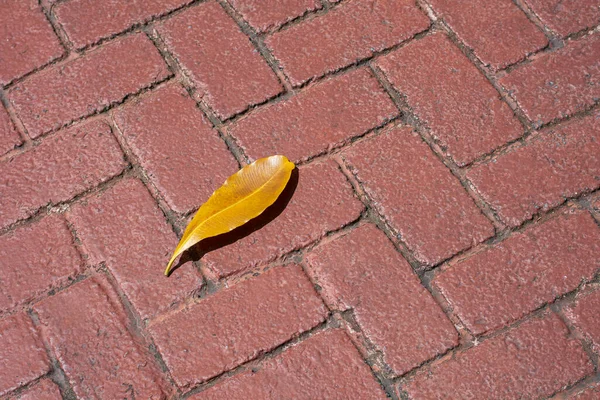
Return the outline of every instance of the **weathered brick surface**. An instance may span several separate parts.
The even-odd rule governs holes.
[[[4,310],[15,306],[36,296],[65,281],[66,277],[75,275],[80,269],[82,264],[80,257],[73,243],[73,239],[62,217],[56,216],[49,216],[34,224],[25,226],[0,237],[0,259],[4,268],[2,274],[2,284],[0,288],[0,310]]]
[[[502,68],[521,60],[528,54],[539,50],[548,44],[546,37],[511,0],[469,1],[457,3],[451,0],[428,0],[433,8],[446,22],[462,41],[472,48],[479,59],[495,68]]]
[[[337,229],[358,218],[363,208],[362,204],[354,195],[351,187],[344,176],[332,161],[300,168],[297,188],[290,201],[281,214],[265,226],[244,237],[232,244],[207,254],[203,259],[207,266],[219,276],[226,276],[275,258],[293,250],[304,247],[321,237],[327,232]]]
[[[42,379],[39,383],[28,389],[15,398],[14,400],[62,400],[63,398],[57,385],[48,379]]]
[[[242,111],[254,104],[260,103],[281,92],[282,86],[272,70],[237,25],[216,2],[211,1],[192,8],[167,21],[158,27],[159,33],[182,66],[190,75],[198,91],[198,97],[204,100],[221,118],[226,118]]]
[[[89,264],[105,262],[127,297],[143,318],[149,318],[166,310],[172,304],[191,294],[201,286],[201,279],[191,264],[180,269],[169,280],[162,274],[170,255],[177,243],[177,238],[149,193],[140,181],[133,179],[126,179],[103,193],[90,196],[82,202],[71,207],[67,215],[83,245]]]
[[[22,141],[19,135],[11,121],[8,114],[4,108],[0,105],[0,156],[11,150],[17,146],[22,144]]]
[[[149,328],[160,352],[174,379],[179,386],[184,387],[209,379],[279,345],[294,336],[313,327],[323,320],[326,314],[326,309],[299,266],[293,265],[285,267],[277,267],[259,276],[225,289],[154,325]]]
[[[243,400],[248,399],[345,399],[349,398],[362,399],[386,399],[387,397],[373,376],[348,337],[340,330],[332,330],[319,333],[287,350],[276,358],[265,361],[257,370],[249,370],[239,374],[191,398],[192,400],[211,399]]]
[[[600,383],[596,383],[595,385],[590,385],[589,387],[582,391],[571,397],[569,397],[569,399],[574,400],[598,400],[600,397]]]
[[[397,252],[384,234],[373,225],[369,224],[354,230],[349,234],[314,250],[308,257],[308,268],[314,282],[323,288],[321,294],[330,307],[339,310],[353,309],[356,320],[369,340],[382,350],[386,363],[398,374],[402,374],[435,356],[458,344],[458,336],[456,330],[426,289],[421,284],[409,265]]]
[[[39,208],[49,203],[56,203],[68,200],[77,195],[120,173],[126,164],[119,146],[106,122],[99,119],[60,132],[44,141],[40,145],[0,163],[0,196],[2,203],[0,210],[0,226],[6,226],[20,219],[27,218]]]
[[[397,90],[405,96],[410,107],[431,131],[441,146],[458,164],[463,165],[505,143],[522,135],[523,129],[507,104],[501,101],[498,93],[473,64],[443,34],[439,33],[411,43],[377,61],[379,67]]]
[[[5,84],[61,56],[64,51],[43,12],[37,0],[24,0],[20,1],[5,1],[0,4],[0,50],[0,85]]]
[[[10,89],[8,97],[28,131],[29,135],[34,138],[71,121],[91,114],[123,99],[126,95],[137,91],[168,75],[168,70],[158,51],[144,34],[139,33],[122,38],[95,49],[79,57],[54,66],[29,78]]]
[[[53,9],[57,19],[64,29],[69,39],[76,48],[81,48],[122,31],[135,24],[139,24],[184,5],[191,0],[153,0],[139,1],[113,0],[98,2],[91,0],[71,0],[60,3]]]
[[[524,145],[470,170],[467,175],[477,190],[507,224],[515,226],[540,211],[545,211],[563,202],[565,198],[600,187],[600,113],[596,113],[580,119],[576,119],[538,133]]]
[[[158,399],[165,395],[164,383],[155,362],[140,343],[128,332],[125,313],[116,295],[104,280],[99,278],[90,278],[73,286],[62,292],[35,305],[45,336],[49,337],[50,344],[65,372],[77,396],[81,398],[124,398],[132,396],[147,399]]]
[[[390,98],[372,75],[365,69],[361,69],[310,87],[292,98],[261,108],[242,119],[228,130],[236,138],[249,156],[256,158],[272,154],[284,154],[292,160],[301,160],[325,151],[371,129],[380,125],[399,113]]]
[[[600,24],[600,8],[596,0],[525,0],[525,3],[529,5],[536,15],[541,18],[544,23],[563,36]]]
[[[384,132],[377,137],[358,144],[343,153],[343,157],[347,160],[379,211],[384,216],[415,255],[418,260],[429,265],[434,265],[460,251],[484,240],[493,234],[493,228],[458,181],[440,161],[418,135],[407,128],[395,127]]]
[[[266,40],[266,44],[270,47],[294,85],[298,85],[310,79],[346,66],[403,41],[424,30],[429,26],[429,20],[417,7],[413,0],[385,0],[374,2],[363,0],[351,0],[322,16],[307,20],[299,24],[274,34]]]
[[[0,320],[0,360],[2,360],[2,368],[0,368],[0,395],[3,395],[33,380],[46,373],[50,367],[47,355],[29,317],[25,314],[20,313]]]
[[[286,22],[302,15],[308,12],[322,8],[322,3],[318,0],[228,0],[231,5],[235,8],[250,25],[260,32],[273,28],[279,27]]]
[[[216,131],[212,129],[209,123],[194,102],[178,84],[169,84],[115,111],[113,116],[118,128],[152,181],[171,208],[178,212],[187,212],[197,207],[211,195],[226,179],[238,169],[237,163]]]
[[[552,314],[542,319],[533,319],[509,331],[458,354],[453,358],[439,362],[427,367],[404,388],[413,399],[430,398],[490,398],[513,399],[546,397],[592,373],[594,368],[577,340],[568,337],[568,330],[556,315]]]
[[[574,41],[568,41],[562,49],[539,57],[530,63],[517,68],[499,80],[501,84],[510,91],[530,119],[537,123],[545,123],[557,118],[564,117],[587,108],[600,100],[600,86],[597,82],[600,78],[600,33]]]
[[[473,332],[477,334],[501,327],[520,318],[544,304],[576,288],[582,280],[590,280],[600,269],[600,229],[587,212],[568,213],[520,233],[516,233],[506,240],[488,249],[459,262],[437,276],[433,283],[445,296],[463,323]]]
[[[583,336],[589,339],[593,344],[595,351],[600,353],[600,319],[597,317],[600,309],[600,291],[597,290],[591,294],[579,298],[569,307],[565,309],[565,313],[577,329],[581,332]],[[596,272],[598,272],[600,268],[598,261],[596,264]],[[600,251],[595,254],[598,255]]]

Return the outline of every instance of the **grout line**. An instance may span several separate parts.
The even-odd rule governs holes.
[[[546,25],[544,23],[542,20],[525,1],[521,0],[512,0],[515,6],[521,10],[526,16],[538,29],[542,31],[548,40],[551,48],[556,48],[560,46],[560,36]]]
[[[0,88],[0,108],[4,107],[7,114],[10,122],[21,139],[22,143],[21,145],[9,151],[0,157],[0,161],[6,158],[8,153],[12,155],[24,151],[30,147],[32,140],[27,133],[27,131],[24,125],[18,116],[7,97],[5,92]]]

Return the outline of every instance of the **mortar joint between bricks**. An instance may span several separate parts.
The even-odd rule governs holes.
[[[57,4],[52,4],[50,8],[44,7],[42,0],[38,0],[38,4],[53,30],[61,45],[64,49],[67,57],[73,50],[73,45],[61,24],[59,23],[54,14],[54,8]]]

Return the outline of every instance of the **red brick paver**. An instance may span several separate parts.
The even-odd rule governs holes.
[[[46,18],[37,0],[24,0],[20,1],[3,1],[0,5],[0,54],[0,85],[5,84],[30,72],[60,57],[64,51],[49,22]]]
[[[381,59],[377,64],[396,89],[405,96],[408,104],[416,114],[429,128],[442,147],[459,164],[465,164],[503,144],[522,135],[523,129],[508,106],[500,100],[499,94],[479,71],[443,34],[439,33],[407,45]]]
[[[600,8],[597,1],[593,0],[525,0],[525,3],[551,28],[563,36],[600,24]]]
[[[128,323],[117,297],[103,280],[96,281],[91,279],[77,284],[37,305],[35,309],[38,314],[45,333],[49,337],[52,349],[57,355],[77,396],[81,398],[122,398],[134,392],[136,397],[158,399],[165,393],[163,388],[165,384],[159,374],[155,362],[140,342],[131,335],[126,327]]]
[[[371,225],[367,225],[354,230],[349,234],[312,252],[308,257],[309,269],[314,281],[322,288],[322,295],[331,308],[339,310],[353,309],[357,320],[370,341],[382,350],[385,360],[397,374],[401,374],[459,343],[455,329],[428,292],[421,284],[409,265],[395,250],[384,234]],[[353,255],[345,260],[347,254]]]
[[[242,373],[191,398],[195,400],[208,399],[224,399],[231,400],[279,398],[294,399],[309,399],[320,398],[335,399],[356,398],[385,399],[386,395],[379,386],[347,336],[340,330],[330,330],[313,336],[309,339],[285,351],[281,356],[267,361],[259,367]]]
[[[326,309],[299,266],[293,265],[285,267],[277,267],[256,278],[245,281],[224,290],[175,315],[150,328],[156,344],[173,376],[179,386],[184,387],[203,381],[230,369],[290,339],[294,336],[313,327],[323,320],[326,314]],[[239,314],[240,309],[246,310]]]
[[[596,291],[591,294],[581,298],[565,310],[566,315],[582,334],[592,342],[596,352],[600,352],[600,321],[598,318],[598,310],[600,310],[600,291]]]
[[[0,395],[4,395],[22,385],[34,380],[48,371],[50,367],[49,360],[42,344],[33,326],[31,319],[25,313],[20,313],[0,320],[0,359],[3,365],[0,369]]]
[[[322,8],[322,3],[318,0],[227,0],[242,16],[255,29],[259,32],[278,27],[286,22],[309,12]]]
[[[403,41],[428,27],[429,21],[412,0],[384,0],[373,2],[366,0],[349,0],[325,15],[308,20],[275,34],[266,41],[294,85],[299,85],[310,79],[346,66]]]
[[[278,94],[283,88],[272,70],[236,24],[217,3],[211,1],[188,10],[170,19],[158,28],[160,34],[185,71],[190,74],[198,92],[198,97],[204,100],[221,117],[226,118],[245,110],[249,106],[262,102]]]
[[[593,366],[579,343],[569,338],[567,329],[557,316],[550,315],[540,319],[533,319],[508,332],[484,342],[455,356],[451,359],[442,361],[427,368],[413,379],[405,388],[411,398],[437,398],[441,397],[456,398],[493,398],[512,399],[545,397],[562,388],[577,381],[593,372]]]
[[[61,394],[58,386],[48,379],[43,379],[41,382],[17,396],[14,400],[62,400],[63,398]]]
[[[118,174],[122,171],[126,164],[118,144],[111,132],[109,125],[104,120],[97,120],[66,129],[47,139],[37,146],[24,153],[16,155],[10,159],[0,162],[0,196],[3,200],[0,212],[0,226],[6,226],[20,219],[29,217],[38,209],[48,204],[54,204],[68,200],[81,193],[92,188]]]
[[[0,156],[11,150],[22,143],[22,141],[12,122],[11,122],[8,114],[6,110],[0,105]]]
[[[460,251],[486,239],[493,234],[493,227],[476,206],[460,183],[436,157],[426,144],[410,129],[397,127],[386,131],[379,136],[358,144],[343,154],[372,199],[377,209],[382,213],[419,260],[430,265],[434,265]],[[427,186],[421,183],[428,182]]]

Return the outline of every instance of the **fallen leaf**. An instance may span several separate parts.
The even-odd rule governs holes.
[[[169,275],[173,263],[178,256],[201,240],[226,233],[244,224],[259,215],[275,202],[287,185],[295,165],[282,155],[276,155],[257,160],[251,164],[247,165],[227,179],[198,210],[186,229],[169,262],[165,271],[165,275]]]

